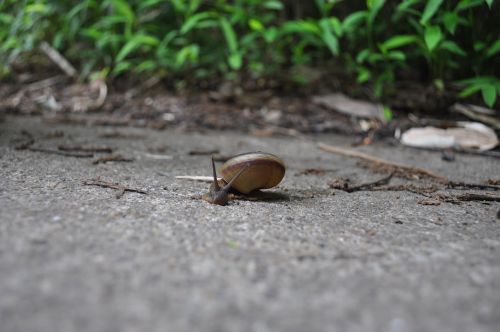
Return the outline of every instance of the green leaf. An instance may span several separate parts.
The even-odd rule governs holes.
[[[356,62],[360,64],[365,62],[366,58],[367,60],[371,53],[371,51],[369,48],[363,49],[365,50],[360,51],[356,57]]]
[[[490,46],[486,52],[486,57],[491,57],[499,52],[500,52],[500,38],[494,42],[492,46]]]
[[[199,46],[195,44],[191,44],[182,48],[176,55],[175,65],[178,69],[179,68],[183,67],[185,63],[190,62],[194,62],[198,59],[199,53]]]
[[[229,56],[228,62],[230,66],[233,70],[238,70],[241,68],[242,64],[242,58],[240,54],[238,53],[234,53]]]
[[[329,19],[328,17],[328,22],[329,22],[332,29],[336,36],[337,36],[341,37],[343,33],[342,29],[342,25],[340,21],[337,17],[330,17]]]
[[[41,3],[36,3],[34,4],[26,5],[26,7],[24,9],[26,13],[42,13],[46,12],[48,8],[47,7],[45,4]]]
[[[187,33],[194,28],[199,27],[199,22],[207,19],[216,17],[216,14],[211,12],[200,12],[202,13],[195,14],[189,17],[184,23],[181,27],[180,32],[181,34],[185,34]]]
[[[492,83],[499,80],[496,77],[492,76],[479,76],[471,78],[462,80],[461,80],[454,82],[460,85],[469,85],[471,84],[474,85],[494,84]]]
[[[116,12],[117,13],[125,17],[127,21],[127,22],[131,23],[135,20],[135,16],[133,11],[127,1],[121,0],[112,0],[108,1],[110,2],[113,8]]]
[[[471,8],[479,6],[483,4],[484,0],[461,0],[458,4],[455,10],[456,11],[462,11]]]
[[[393,113],[392,109],[388,106],[383,105],[383,116],[386,121],[391,121],[393,118]]]
[[[128,56],[131,52],[140,47],[144,45],[156,46],[161,42],[156,38],[151,36],[145,35],[135,35],[125,44],[119,52],[116,58],[116,62],[120,62]]]
[[[367,68],[361,67],[357,69],[359,70],[358,71],[357,82],[359,83],[363,83],[367,81],[371,78],[371,73]]]
[[[228,46],[229,47],[230,53],[236,53],[238,50],[238,44],[236,35],[231,25],[227,19],[228,18],[222,17],[221,17],[219,21],[222,30]]]
[[[0,23],[3,24],[8,25],[12,23],[14,19],[15,18],[11,15],[3,13],[0,13]]]
[[[424,25],[432,18],[442,4],[443,0],[428,0],[423,12],[422,17],[420,21],[421,24]]]
[[[431,51],[432,52],[439,43],[441,40],[443,36],[441,30],[439,26],[427,26],[425,30],[424,39],[427,46],[430,52]]]
[[[300,20],[296,20],[298,21],[291,21],[284,23],[282,27],[282,31],[286,33],[308,33],[320,35],[321,31],[318,26],[315,22]]]
[[[443,14],[443,20],[445,28],[452,34],[454,34],[458,21],[459,17],[458,16],[455,12],[450,12],[448,11]]]
[[[250,19],[248,23],[249,26],[252,30],[257,31],[263,31],[265,29],[264,26],[259,20],[255,19]]]
[[[490,84],[482,86],[481,91],[484,102],[491,108],[495,104],[496,98],[496,89],[494,85]]]
[[[339,52],[338,45],[338,41],[336,37],[335,37],[330,29],[330,27],[328,19],[321,19],[319,25],[321,26],[322,30],[322,39],[325,43],[333,55],[337,56]]]
[[[112,72],[113,72],[113,74],[117,75],[128,70],[132,67],[132,64],[129,62],[120,62],[115,65]]]
[[[485,0],[485,1],[487,4],[489,8],[490,10],[493,3],[493,0]]]
[[[454,42],[449,40],[445,40],[441,45],[441,48],[445,49],[452,53],[462,56],[466,56],[468,54]]]
[[[414,35],[399,35],[392,37],[385,41],[381,46],[384,50],[388,50],[401,47],[418,41],[418,37]]]
[[[264,7],[268,9],[274,10],[278,10],[278,11],[283,9],[283,3],[282,5],[281,1],[275,0],[269,0],[264,3]]]
[[[367,0],[367,4],[369,9],[369,14],[367,19],[368,19],[369,24],[373,24],[375,18],[380,10],[381,10],[385,3],[385,0]]]
[[[481,90],[481,86],[477,85],[471,85],[459,92],[459,97],[464,98],[465,98]]]
[[[406,60],[406,57],[404,53],[400,51],[392,51],[388,53],[388,57],[393,60],[404,61]]]
[[[406,11],[411,7],[416,4],[422,1],[420,0],[404,0],[406,1],[402,1],[397,7],[396,10],[397,12]]]
[[[265,40],[267,43],[271,43],[276,40],[276,38],[278,35],[278,30],[276,27],[272,27],[265,30],[263,35]]]
[[[368,13],[365,11],[359,11],[353,13],[349,15],[343,20],[342,25],[342,30],[345,31],[350,31],[357,27],[362,22],[366,20]]]
[[[142,62],[135,68],[136,73],[137,72],[144,72],[151,71],[157,68],[157,64],[155,61],[151,60],[146,60]]]

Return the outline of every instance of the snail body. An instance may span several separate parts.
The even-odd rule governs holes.
[[[212,157],[212,165],[214,180],[209,192],[203,195],[203,199],[211,203],[221,205],[225,205],[228,200],[228,191],[232,188],[243,194],[247,194],[255,190],[272,188],[280,183],[285,174],[285,166],[283,161],[278,157],[272,154],[261,152],[251,152],[238,155],[226,161],[221,168],[221,172],[223,179],[222,186],[217,179],[214,161]]]

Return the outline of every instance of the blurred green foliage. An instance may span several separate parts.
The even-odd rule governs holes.
[[[386,89],[410,73],[411,79],[433,82],[439,87],[443,87],[445,82],[454,82],[462,87],[462,98],[479,93],[488,106],[493,106],[500,92],[500,8],[498,1],[488,0],[430,1],[418,0],[388,1],[382,0],[351,1],[331,0],[300,1],[282,0],[129,0],[91,0],[75,1],[53,0],[0,0],[0,76],[8,75],[14,63],[29,60],[41,41],[47,41],[79,67],[81,77],[86,78],[97,72],[101,75],[115,77],[124,74],[137,74],[198,78],[217,77],[233,78],[238,74],[255,79],[270,77],[291,67],[301,65],[324,68],[332,65],[343,68],[355,77],[358,83],[372,86],[375,97],[382,97]]]

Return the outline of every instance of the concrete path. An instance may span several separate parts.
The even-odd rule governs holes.
[[[407,192],[359,192],[350,194],[329,189],[326,182],[338,177],[349,177],[355,182],[374,180],[382,176],[356,166],[356,161],[318,150],[313,142],[291,138],[261,138],[231,133],[192,134],[131,128],[75,127],[48,124],[37,118],[7,118],[0,125],[0,328],[1,332],[116,331],[344,331],[498,331],[500,324],[500,220],[496,218],[500,203],[465,202],[459,205],[446,203],[436,206],[416,204],[423,196]],[[225,207],[214,206],[192,197],[205,191],[208,184],[174,179],[176,175],[210,175],[209,156],[189,156],[188,151],[218,148],[224,155],[262,149],[283,156],[288,168],[286,178],[276,190],[287,195],[289,199],[269,202],[237,201]],[[500,178],[500,162],[492,158],[458,155],[454,164],[442,161],[439,154],[383,145],[376,145],[359,149],[388,159],[425,167],[456,180],[482,182],[489,178]],[[36,147],[54,148],[61,144],[108,145],[136,161],[93,165],[91,160],[13,149],[23,128],[36,138]],[[118,200],[111,189],[82,185],[82,181],[96,177],[146,190],[149,194],[126,193]],[[348,137],[324,136],[316,139],[346,147],[350,141]],[[299,175],[305,169],[320,167],[327,171],[324,175]],[[129,137],[104,138],[119,131]],[[171,159],[158,159],[167,154]]]

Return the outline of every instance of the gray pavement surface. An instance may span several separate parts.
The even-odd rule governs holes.
[[[49,124],[38,118],[7,117],[0,126],[0,332],[33,331],[445,331],[500,331],[500,221],[496,216],[500,204],[475,202],[429,206],[416,204],[423,197],[409,192],[359,192],[350,194],[328,189],[328,180],[342,176],[358,182],[377,179],[380,175],[356,166],[357,161],[318,150],[312,141],[290,138],[263,138],[224,132],[200,134],[130,128],[84,127]],[[225,155],[261,149],[282,156],[287,165],[287,175],[276,191],[287,195],[289,199],[267,202],[236,201],[225,207],[214,206],[192,197],[205,191],[208,184],[174,179],[176,175],[210,175],[209,156],[188,156],[189,150],[218,149]],[[438,153],[377,144],[359,149],[388,159],[425,167],[456,180],[477,182],[500,177],[500,165],[496,159],[459,155],[454,163],[442,161]],[[80,159],[29,151],[16,151],[13,147],[23,128],[35,136],[37,146],[54,148],[60,143],[113,146],[122,155],[135,158],[135,162],[92,165],[92,159]],[[144,189],[150,194],[127,193],[119,200],[111,189],[82,185],[82,180],[98,178]],[[323,136],[316,138],[331,144],[348,146],[349,137]],[[298,175],[306,168],[325,167],[326,175]],[[102,133],[117,132],[137,135],[132,138],[102,138]],[[55,131],[64,131],[64,137],[49,138]],[[169,155],[172,159],[159,159],[158,154]]]

